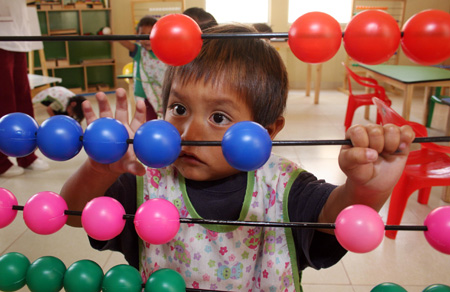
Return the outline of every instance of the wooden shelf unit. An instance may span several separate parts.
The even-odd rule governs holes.
[[[59,77],[63,80],[59,85],[67,88],[78,94],[95,92],[100,89],[113,90],[116,86],[114,53],[112,44],[107,41],[44,41],[44,50],[49,76]],[[41,2],[39,8],[46,7],[37,11],[42,36],[61,35],[95,35],[105,27],[111,27],[111,9],[106,2],[100,7],[97,2],[89,2],[85,5],[77,5],[65,0],[66,1]],[[34,69],[43,75],[41,63],[37,62]],[[92,3],[96,3],[91,8],[87,8]]]

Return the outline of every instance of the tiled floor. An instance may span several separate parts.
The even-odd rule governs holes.
[[[422,232],[403,231],[399,233],[396,240],[384,239],[382,244],[375,250],[366,254],[348,253],[341,262],[329,269],[317,271],[308,268],[304,273],[303,284],[305,292],[325,291],[354,292],[370,291],[376,285],[383,282],[394,282],[413,292],[419,292],[429,285],[437,283],[450,285],[450,256],[439,253],[428,245]],[[115,265],[125,261],[120,254],[109,252],[97,252],[90,247],[84,230],[66,226],[55,234],[46,236],[34,234],[25,226],[20,211],[12,224],[0,230],[0,254],[16,251],[24,254],[32,261],[42,256],[51,255],[62,259],[67,267],[74,262],[83,259],[90,259],[100,264],[105,272]],[[291,91],[286,115],[287,125],[277,138],[285,140],[322,139],[342,139],[344,135],[343,123],[346,106],[347,96],[335,90],[321,91],[320,105],[313,105],[311,97],[305,97],[304,91]],[[24,175],[10,179],[0,178],[0,186],[14,192],[21,206],[35,193],[46,190],[59,192],[65,180],[87,156],[82,151],[77,157],[65,162],[48,161],[52,169],[45,172],[35,172],[27,171]],[[339,169],[337,162],[339,146],[309,146],[305,147],[277,147],[274,151],[301,163],[303,167],[330,182],[338,184],[343,182],[344,178]],[[417,196],[412,195],[403,219],[403,223],[414,224],[422,224],[425,217],[432,209],[446,204],[440,200],[442,188],[435,187],[428,205],[421,205],[416,202]],[[419,121],[422,113],[422,98],[419,91],[413,103],[412,120]],[[433,125],[445,124],[448,109],[442,106],[437,106]],[[47,117],[44,108],[36,105],[35,109],[37,122],[43,122]],[[365,123],[362,107],[356,112],[354,122]],[[401,111],[401,98],[391,95],[394,109]],[[443,135],[442,128],[430,129],[430,135]],[[379,213],[386,219],[387,205]],[[27,291],[26,287],[19,291]],[[374,108],[371,113],[374,118]]]

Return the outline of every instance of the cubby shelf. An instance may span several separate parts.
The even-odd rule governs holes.
[[[44,50],[49,76],[60,77],[63,81],[57,85],[65,86],[78,94],[94,92],[100,90],[113,90],[116,86],[114,53],[112,44],[107,41],[44,41]],[[45,5],[51,5],[43,9],[44,2],[37,9],[39,22],[42,35],[96,35],[105,27],[111,27],[111,7],[101,8],[96,7],[94,8],[79,8],[67,6],[60,2],[55,1]],[[42,72],[41,64],[39,62],[39,58],[35,55],[36,62],[35,67],[38,73]]]

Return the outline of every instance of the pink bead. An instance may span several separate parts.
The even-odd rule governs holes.
[[[46,235],[54,233],[63,227],[67,220],[67,216],[63,212],[68,209],[66,202],[60,195],[50,191],[43,191],[34,195],[28,200],[24,206],[23,215],[24,220],[29,229],[38,234]]]
[[[121,203],[115,199],[110,197],[97,197],[87,203],[82,213],[81,219],[82,225],[88,235],[95,239],[105,241],[115,237],[121,233],[125,225],[125,219],[122,218],[125,214],[125,210]]]
[[[364,253],[372,251],[379,246],[383,239],[384,229],[384,224],[378,213],[373,209],[364,205],[354,205],[348,207],[341,211],[336,220],[335,225],[335,234],[340,244],[347,250],[357,253]]]
[[[141,205],[136,212],[134,222],[137,233],[143,240],[151,244],[163,244],[169,242],[178,233],[180,225],[178,209],[169,201],[162,199],[151,199]]]
[[[17,200],[13,193],[6,189],[2,188],[0,188],[0,228],[3,228],[7,226],[15,219],[17,212],[17,210],[13,210],[12,207],[13,206],[18,204]]]
[[[450,254],[450,206],[442,206],[435,209],[428,214],[424,222],[424,224],[428,230],[424,232],[425,237],[428,242],[432,247],[441,252],[446,254]]]

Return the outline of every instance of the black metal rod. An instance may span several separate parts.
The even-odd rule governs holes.
[[[21,41],[110,41],[133,40],[148,40],[151,35],[145,34],[141,35],[63,35],[41,36],[0,36],[0,41],[12,41],[16,42]],[[275,33],[211,33],[201,34],[201,39],[212,39],[235,38],[269,38],[289,39],[289,32],[278,33],[274,32]],[[344,37],[344,32],[341,33],[342,37]],[[401,32],[401,37],[403,37],[403,32]]]
[[[272,146],[314,146],[337,145],[353,145],[349,139],[339,139],[337,140],[280,140],[272,142]],[[431,137],[419,137],[414,139],[412,143],[429,143],[450,142],[450,136],[433,136]],[[182,141],[181,144],[183,146],[221,146],[221,141]],[[127,139],[127,144],[133,144],[133,139]],[[81,142],[83,137],[80,137]]]
[[[277,227],[284,228],[307,229],[335,229],[335,224],[333,223],[300,222],[276,222],[254,221],[223,220],[206,219],[188,218],[179,218],[180,223],[215,225],[249,226],[256,227]],[[427,227],[422,225],[385,225],[385,230],[419,231],[427,231]],[[82,216],[82,211],[65,210],[64,215]],[[135,215],[131,214],[126,214],[122,216],[124,220],[134,220]],[[14,210],[19,210],[23,212],[24,206],[17,205],[13,205],[12,208]]]

